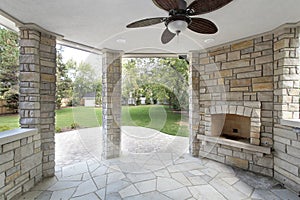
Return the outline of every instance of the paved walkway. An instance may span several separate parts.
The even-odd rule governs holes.
[[[174,199],[178,200],[213,199],[227,199],[232,200],[245,199],[298,199],[297,195],[282,187],[274,180],[230,167],[210,160],[194,158],[187,154],[188,138],[169,136],[153,130],[137,127],[123,127],[122,136],[122,151],[124,152],[120,158],[105,161],[101,161],[101,128],[95,128],[68,132],[56,135],[56,176],[45,180],[19,199],[57,200],[61,199],[82,200],[104,199],[111,200],[118,199],[141,200],[167,200]]]
[[[83,129],[57,134],[56,135],[56,166],[57,170],[64,166],[92,159],[96,159],[101,161],[102,145],[102,130],[101,126],[96,128]],[[188,138],[182,137],[177,137],[161,133],[161,132],[151,129],[140,127],[122,126],[122,156],[137,154],[146,154],[160,152],[170,152],[178,154],[179,156],[188,152],[189,143]]]

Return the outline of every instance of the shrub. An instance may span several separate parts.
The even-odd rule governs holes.
[[[78,123],[72,123],[71,125],[71,129],[76,129],[80,127]]]
[[[147,104],[145,105],[150,105],[152,103],[150,98],[147,98],[145,102]]]
[[[79,105],[79,104],[78,100],[74,99],[70,99],[67,104],[67,106],[69,106],[70,107]]]
[[[63,100],[59,97],[56,97],[56,109],[61,109],[62,101]]]
[[[141,105],[141,101],[139,96],[136,100],[136,105]]]
[[[5,99],[7,103],[6,107],[7,107],[11,110],[16,113],[18,112],[19,102],[19,94],[17,90],[12,89],[8,90],[8,91],[4,93],[4,99]]]
[[[56,133],[61,133],[62,131],[63,130],[59,127],[56,127],[55,130]]]
[[[5,130],[10,130],[10,127],[6,126],[0,126],[0,132],[7,131]]]

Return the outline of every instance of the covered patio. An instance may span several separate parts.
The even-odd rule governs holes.
[[[211,160],[194,158],[188,154],[188,138],[172,136],[167,135],[154,130],[140,127],[122,127],[122,138],[125,144],[121,144],[123,155],[116,159],[106,160],[101,160],[101,147],[100,143],[102,136],[101,128],[94,128],[71,131],[66,133],[56,134],[56,168],[55,177],[45,179],[18,199],[54,200],[59,199],[96,199],[179,199],[239,199],[297,199],[297,194],[284,188],[280,183],[270,178],[230,167]]]
[[[20,36],[20,75],[19,79],[20,95],[19,111],[20,115],[20,129],[0,133],[0,199],[17,199],[22,195],[23,199],[178,199],[295,199],[300,190],[300,159],[299,82],[300,78],[299,39],[300,27],[299,0],[233,0],[226,6],[200,16],[216,23],[219,31],[215,34],[205,35],[186,30],[169,43],[164,45],[160,40],[161,33],[167,28],[163,24],[137,29],[126,29],[126,25],[138,19],[155,16],[167,16],[168,12],[153,5],[159,0],[147,1],[132,0],[102,1],[88,0],[84,2],[77,0],[35,2],[37,1],[1,0],[0,5],[0,13],[6,26],[18,31]],[[151,130],[128,127],[121,127],[121,101],[122,57],[177,57],[187,56],[189,63],[189,140],[175,137],[167,137]],[[60,135],[55,135],[56,49],[57,43],[97,54],[102,61],[102,101],[103,123],[101,129],[83,130],[85,136],[77,132],[71,132]],[[147,136],[151,134],[152,144]],[[72,143],[64,137],[72,138]],[[193,1],[187,0],[187,5]]]

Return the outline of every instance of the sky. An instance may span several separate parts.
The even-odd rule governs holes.
[[[88,63],[93,66],[93,67],[96,71],[101,72],[102,66],[102,59],[100,55],[97,55],[89,52],[83,51],[76,49],[64,46],[62,46],[62,50],[63,61],[66,62],[71,59],[73,59],[78,64],[82,62]],[[60,48],[60,46],[57,46],[57,48]]]
[[[78,63],[83,62],[88,58],[89,54],[88,52],[78,50],[68,47],[62,47],[63,51],[62,53],[63,55],[63,61],[66,62],[71,59],[75,60]]]

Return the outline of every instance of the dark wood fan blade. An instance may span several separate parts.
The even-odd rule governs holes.
[[[188,11],[189,9],[189,15],[197,15],[211,12],[216,10],[226,5],[232,1],[234,0],[196,0],[190,4],[187,9]]]
[[[170,10],[174,9],[178,9],[179,7],[178,8],[178,4],[177,0],[152,0],[155,5],[160,8],[169,12]]]
[[[192,21],[188,27],[191,30],[198,33],[207,34],[213,34],[217,32],[218,30],[217,26],[212,22],[209,20],[201,18],[192,18]]]
[[[168,30],[168,28],[166,28],[161,37],[161,42],[164,44],[166,44],[172,40],[172,39],[177,35],[173,33]]]
[[[165,21],[165,18],[163,17],[160,17],[156,18],[150,18],[144,19],[131,23],[126,26],[128,28],[136,28],[148,26],[154,25]]]

